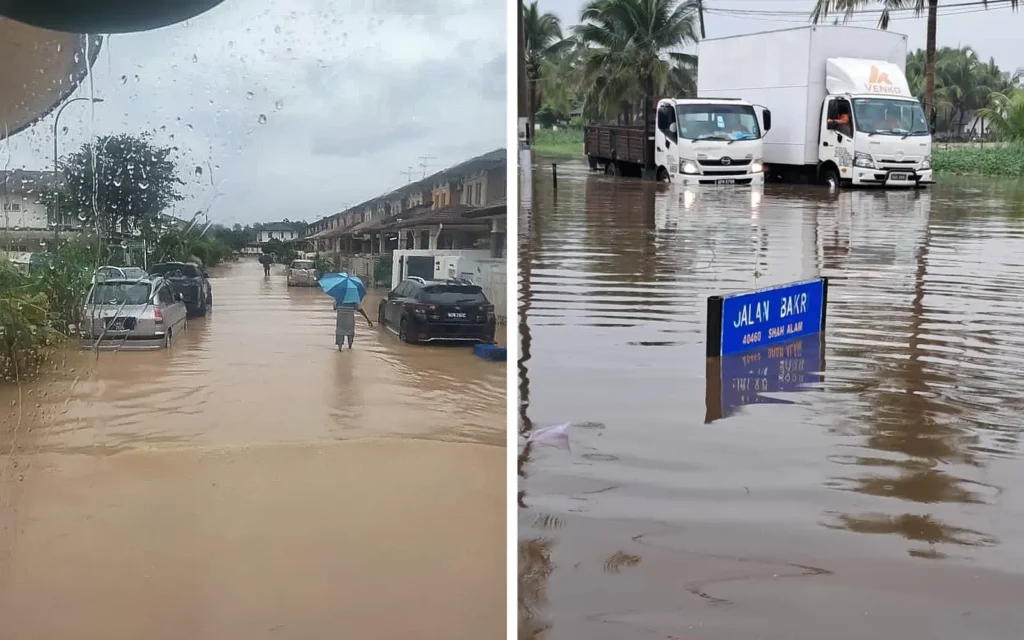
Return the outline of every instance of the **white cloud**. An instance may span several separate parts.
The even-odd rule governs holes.
[[[92,90],[106,101],[95,106],[95,120],[90,123],[88,103],[71,105],[61,118],[60,153],[74,151],[93,134],[150,131],[158,143],[179,146],[189,198],[176,209],[182,216],[210,206],[211,219],[223,223],[315,218],[396,188],[407,180],[401,173],[425,155],[434,156],[428,172],[505,145],[505,8],[493,0],[360,1],[294,0],[286,4],[269,0],[227,0],[224,4],[184,24],[145,33],[110,37],[93,68]],[[51,117],[11,139],[12,168],[49,169],[52,162]],[[208,163],[219,194],[215,200]],[[89,95],[88,82],[76,95]],[[202,176],[195,176],[194,166],[203,166]]]

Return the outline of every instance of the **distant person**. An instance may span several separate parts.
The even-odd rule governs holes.
[[[373,325],[368,316],[358,303],[348,303],[340,304],[336,302],[334,306],[336,313],[336,346],[340,352],[343,348],[345,340],[347,339],[350,350],[353,344],[355,329],[355,313],[357,312],[364,317],[372,329]]]
[[[260,255],[259,261],[263,266],[265,276],[270,276],[270,267],[273,262],[273,258],[270,254],[264,253]]]

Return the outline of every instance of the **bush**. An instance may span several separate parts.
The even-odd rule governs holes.
[[[531,146],[532,150],[538,155],[552,157],[581,157],[583,153],[583,132],[581,128],[569,128],[556,130],[537,127],[536,136]]]
[[[947,173],[1013,177],[1024,177],[1024,145],[1008,144],[1002,146],[962,148],[933,151],[933,167],[936,172]]]
[[[15,381],[36,375],[45,361],[47,348],[59,337],[48,325],[49,313],[47,296],[33,287],[33,282],[26,276],[16,271],[9,263],[3,262],[0,266],[0,380]]]

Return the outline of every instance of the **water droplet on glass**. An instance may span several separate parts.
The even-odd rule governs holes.
[[[143,190],[149,189],[148,188],[148,182],[141,181],[138,183],[138,187]]]
[[[119,187],[122,185],[122,181],[118,178],[114,178],[112,182],[115,187]]]
[[[276,34],[280,34],[282,31],[281,27],[278,25],[277,24],[274,28],[274,33]]]
[[[86,214],[84,212],[78,214],[77,217],[79,221],[83,221],[84,222],[87,218]]]
[[[283,109],[284,105],[283,100],[280,99],[275,102],[274,107],[275,105],[275,110],[279,111]]]
[[[81,56],[79,52],[75,52],[74,57],[73,55],[74,61],[77,64],[81,62]]]
[[[249,90],[246,94],[247,99],[252,100],[254,97],[254,92],[250,91]]]
[[[267,120],[267,116],[264,114],[259,114],[258,119],[258,123],[262,125],[262,124],[266,124]]]
[[[125,249],[129,246],[128,245],[127,241],[122,240],[120,243],[121,248]]]
[[[197,54],[193,54],[192,58],[192,62],[195,63],[197,63],[198,62],[198,58]]]
[[[194,128],[192,124],[190,123],[186,124],[186,125],[189,130],[193,130]]]
[[[68,126],[64,126],[63,128],[62,126],[62,134],[66,134],[69,132],[69,128]]]

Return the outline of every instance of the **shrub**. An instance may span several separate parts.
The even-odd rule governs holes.
[[[3,262],[0,266],[0,380],[15,381],[36,375],[46,358],[46,349],[59,337],[48,325],[49,314],[47,296],[35,289],[31,280],[14,269],[9,263]]]
[[[1016,144],[1008,144],[996,147],[978,148],[963,148],[933,151],[933,167],[936,172],[947,173],[1013,177],[1024,176],[1024,145]]]

